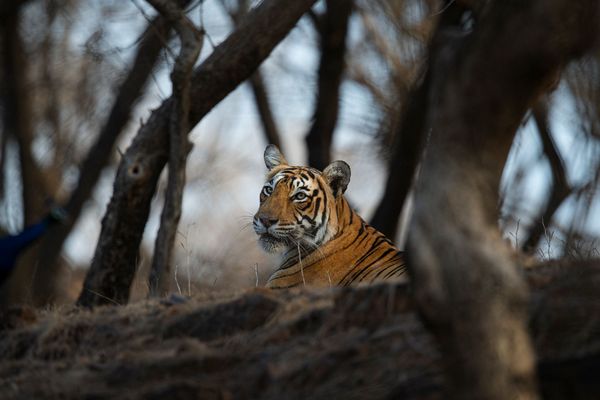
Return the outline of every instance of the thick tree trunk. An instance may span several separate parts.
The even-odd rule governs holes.
[[[443,352],[449,397],[460,399],[537,399],[534,357],[526,327],[527,291],[509,250],[503,242],[497,227],[498,188],[501,175],[514,135],[526,111],[564,64],[587,47],[593,36],[598,7],[595,1],[542,0],[526,2],[490,1],[471,33],[461,31],[447,32],[456,42],[444,50],[442,56],[434,62],[434,80],[430,105],[432,133],[415,193],[415,213],[409,232],[409,265],[415,287],[415,296],[421,313],[435,335]]]
[[[190,79],[193,71],[193,67],[200,53],[203,42],[203,35],[186,16],[182,9],[169,1],[153,0],[148,0],[164,17],[172,23],[180,38],[180,52],[176,60],[171,74],[172,86],[172,107],[169,125],[169,136],[168,183],[165,192],[165,199],[152,262],[149,281],[150,295],[157,296],[168,294],[170,287],[174,245],[181,213],[182,201],[186,178],[186,170],[187,156],[192,147],[188,139],[188,127],[190,103]]]
[[[122,159],[117,172],[113,195],[102,223],[102,230],[91,267],[86,278],[78,303],[85,306],[127,301],[129,288],[135,273],[135,262],[138,249],[149,212],[151,199],[155,191],[157,180],[168,158],[168,124],[172,100],[168,99],[154,111],[145,125],[141,127],[136,137]],[[189,127],[193,126],[228,94],[253,73],[260,64],[295,25],[301,16],[311,7],[315,0],[297,0],[282,7],[282,0],[265,0],[255,9],[251,11],[239,27],[225,41],[215,48],[213,52],[194,72],[190,91],[194,99],[191,105]]]
[[[352,9],[352,0],[326,0],[327,12],[318,20],[317,27],[319,28],[321,48],[321,56],[318,75],[318,90],[313,117],[313,123],[306,139],[308,151],[308,165],[318,169],[322,170],[331,162],[331,147],[334,130],[337,123],[339,111],[340,88],[345,65],[346,39],[349,19]]]

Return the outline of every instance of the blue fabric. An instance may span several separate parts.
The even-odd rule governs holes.
[[[10,235],[0,238],[0,283],[6,279],[15,266],[17,259],[21,252],[44,233],[48,227],[48,221],[45,219],[40,222],[24,229],[23,231],[16,235]]]

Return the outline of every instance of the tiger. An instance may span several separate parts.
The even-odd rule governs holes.
[[[350,166],[344,161],[334,161],[322,171],[308,166],[290,166],[276,145],[267,145],[264,154],[264,161],[268,170],[265,183],[259,195],[260,207],[253,217],[253,228],[258,237],[259,244],[267,253],[283,253],[280,263],[268,279],[266,288],[282,289],[308,285],[315,286],[346,286],[390,280],[404,280],[406,270],[404,253],[400,251],[381,233],[366,223],[350,206],[344,195],[351,176]]]

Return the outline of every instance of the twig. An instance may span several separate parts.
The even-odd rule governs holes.
[[[110,302],[116,305],[121,305],[121,304],[113,299],[102,294],[91,289],[87,288],[86,289],[87,291],[93,294]]]
[[[255,287],[258,287],[259,285],[258,267],[258,265],[256,262],[254,266],[255,276],[256,280],[255,281]]]
[[[515,233],[510,232],[510,235],[513,236],[513,237],[515,241],[515,249],[519,249],[518,238],[519,229],[520,223],[520,218],[517,222]]]
[[[178,290],[179,294],[182,295],[182,291],[180,285],[178,281],[177,275],[178,271],[178,264],[175,264],[174,277],[175,282]]]
[[[438,11],[434,13],[433,13],[429,16],[432,17],[437,16],[441,14],[445,11],[453,4],[455,0],[450,0]]]
[[[302,259],[300,246],[300,242],[297,242],[298,254],[300,266],[301,273],[303,284],[303,286],[306,286],[305,276],[304,275]]]

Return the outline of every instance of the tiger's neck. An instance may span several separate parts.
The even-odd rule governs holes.
[[[356,214],[351,208],[346,199],[343,196],[335,200],[335,206],[331,207],[328,214],[326,231],[323,239],[319,243],[297,242],[295,246],[291,246],[283,255],[279,268],[281,269],[295,264],[303,260],[315,257],[324,256],[324,254],[319,254],[320,248],[332,240],[335,240],[342,231],[349,225],[362,222],[361,217]]]

